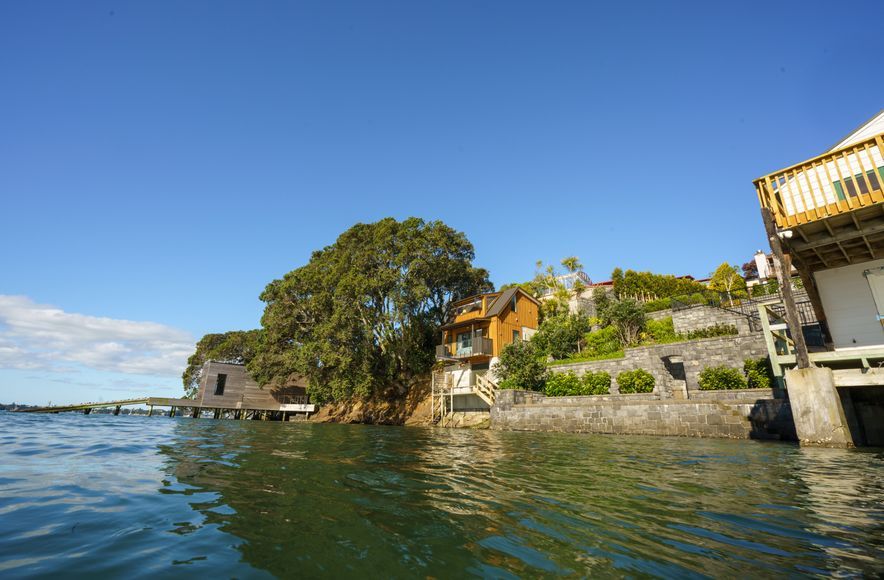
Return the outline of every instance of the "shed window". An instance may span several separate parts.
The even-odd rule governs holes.
[[[515,293],[512,297],[511,302],[511,308],[513,312],[517,312],[517,296]]]
[[[225,374],[218,374],[216,381],[215,389],[214,394],[216,396],[223,396],[226,383],[227,375]]]
[[[512,338],[514,343],[520,341],[521,339],[521,334],[519,330],[513,330],[512,333]]]

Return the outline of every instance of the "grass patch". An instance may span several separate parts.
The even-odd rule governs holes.
[[[607,354],[591,356],[586,356],[576,355],[569,358],[546,363],[548,367],[581,362],[588,362],[605,360],[623,358],[625,352],[621,350],[619,351]]]

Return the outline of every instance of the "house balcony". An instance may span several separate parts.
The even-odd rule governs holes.
[[[754,183],[761,206],[770,211],[779,231],[791,230],[791,237],[786,236],[790,247],[811,269],[830,268],[884,257],[884,142],[884,134],[878,134],[759,178]]]
[[[493,356],[492,340],[488,338],[477,336],[473,336],[470,344],[458,343],[450,343],[437,345],[436,350],[436,359],[467,359],[478,356]]]

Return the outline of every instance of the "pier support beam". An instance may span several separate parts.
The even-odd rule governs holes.
[[[176,409],[173,405],[170,410],[169,416],[170,418],[174,418],[175,416]]]
[[[113,414],[114,416],[118,416],[119,415],[121,410],[121,405],[120,407],[119,405],[115,407]]]
[[[806,446],[833,447],[853,447],[854,443],[835,383],[832,370],[823,367],[789,369],[785,374],[785,379],[797,435],[801,445]]]
[[[85,415],[89,415],[91,413],[92,409],[87,407],[88,408],[84,409],[84,413]]]
[[[149,407],[148,416],[149,417],[153,415],[154,408],[152,405]]]

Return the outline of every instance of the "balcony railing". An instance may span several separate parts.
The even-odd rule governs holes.
[[[491,339],[477,336],[473,336],[470,344],[466,345],[459,343],[452,343],[437,345],[436,350],[436,358],[440,359],[449,358],[468,358],[476,356],[491,356],[493,353]]]
[[[884,133],[805,161],[755,180],[756,189],[761,205],[771,211],[779,228],[787,228],[804,224],[849,212],[884,201]]]

